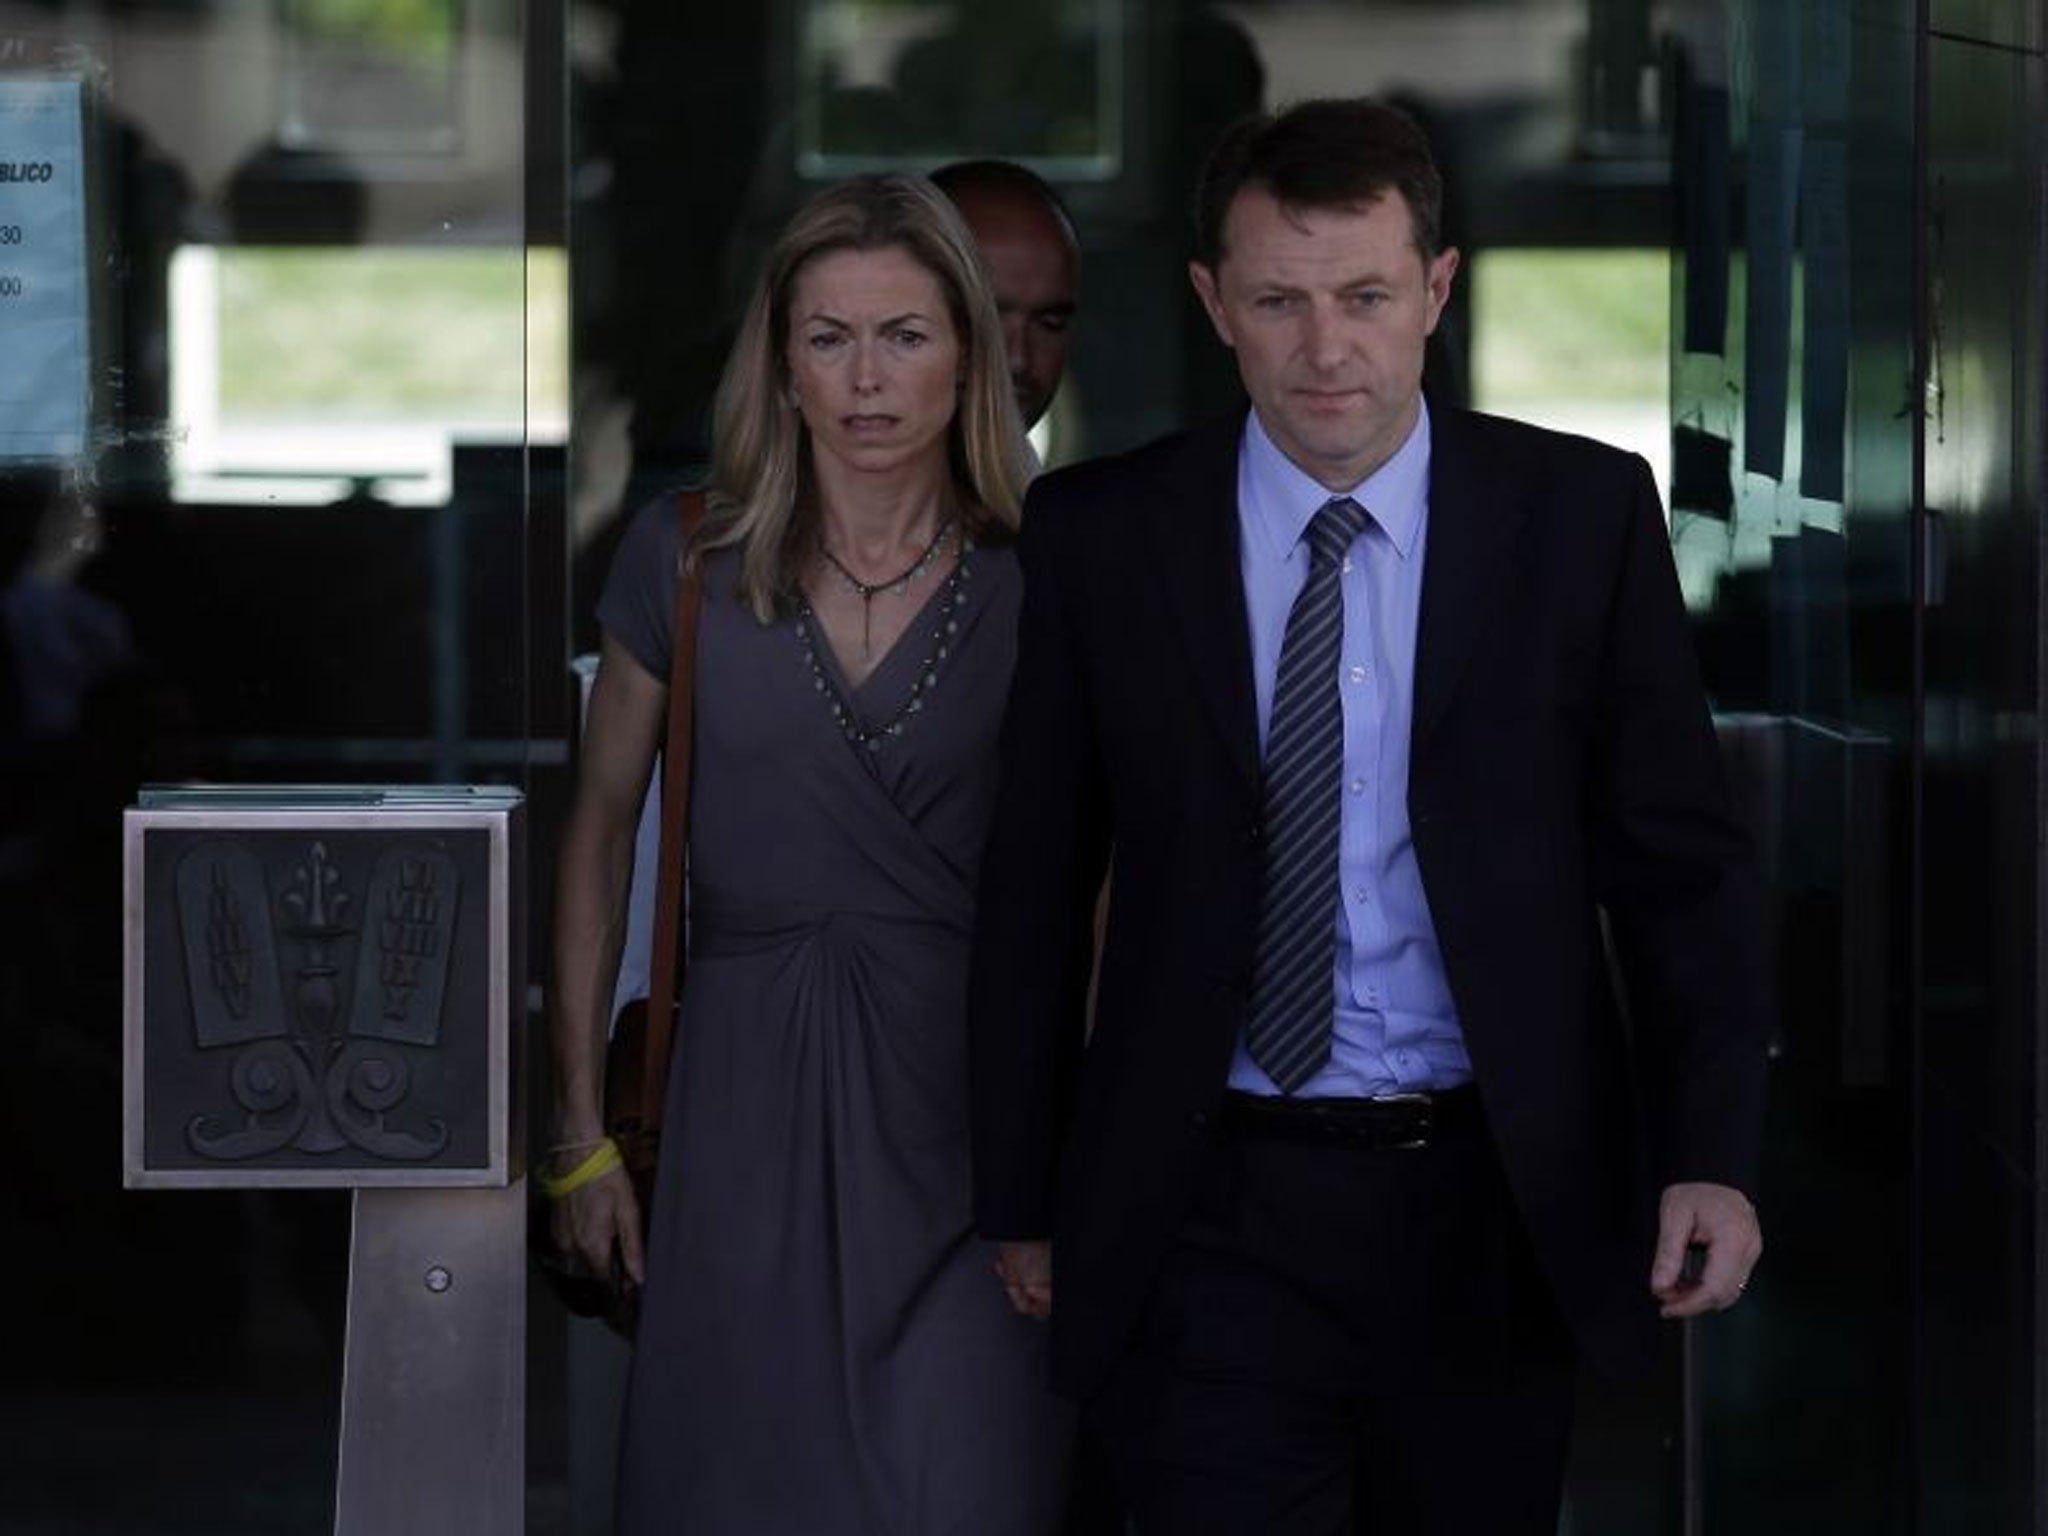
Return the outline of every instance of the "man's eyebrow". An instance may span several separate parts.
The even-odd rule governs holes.
[[[1326,287],[1294,283],[1275,278],[1251,278],[1246,285],[1251,292],[1265,294],[1297,295],[1317,291],[1345,293],[1363,288],[1392,286],[1393,280],[1386,275],[1375,270],[1341,279]]]

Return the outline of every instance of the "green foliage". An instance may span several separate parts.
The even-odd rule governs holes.
[[[308,41],[370,50],[399,57],[442,56],[451,50],[457,28],[456,0],[293,0],[292,17],[294,29]]]
[[[429,418],[518,424],[530,400],[537,410],[561,413],[567,400],[567,270],[559,252],[535,252],[530,267],[524,251],[356,249],[322,250],[223,250],[220,265],[220,390],[222,415],[244,419],[315,414],[374,419]]]
[[[1621,404],[1663,400],[1669,390],[1669,253],[1661,249],[1581,250],[1501,249],[1482,252],[1473,263],[1473,364],[1477,395],[1490,408],[1507,411],[1562,402]]]

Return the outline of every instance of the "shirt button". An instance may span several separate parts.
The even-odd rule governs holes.
[[[1354,887],[1353,896],[1357,903],[1364,904],[1369,901],[1369,891],[1364,886]]]
[[[1366,682],[1368,675],[1367,668],[1362,665],[1353,665],[1348,672],[1349,681],[1354,685],[1361,685]]]
[[[1364,778],[1353,778],[1349,783],[1349,791],[1353,796],[1361,795],[1367,787]]]
[[[1347,555],[1343,559],[1341,563],[1341,573],[1348,574],[1352,571],[1353,565],[1351,557]]]

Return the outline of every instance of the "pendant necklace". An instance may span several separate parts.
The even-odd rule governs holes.
[[[903,591],[934,563],[954,527],[953,519],[948,518],[941,521],[924,550],[910,566],[895,577],[872,583],[863,581],[827,548],[821,536],[818,541],[819,552],[834,571],[863,601],[862,660],[872,661],[871,624],[873,598],[880,594]]]
[[[963,535],[960,559],[944,580],[931,623],[928,651],[906,698],[891,715],[871,721],[865,720],[828,671],[823,652],[828,643],[808,602],[799,598],[794,630],[815,689],[827,705],[833,723],[850,742],[870,753],[878,753],[886,743],[903,735],[923,709],[959,637],[959,611],[973,572],[974,542]]]

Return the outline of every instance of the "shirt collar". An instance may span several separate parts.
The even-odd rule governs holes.
[[[1294,464],[1268,435],[1255,408],[1249,412],[1242,441],[1240,485],[1245,504],[1241,518],[1256,539],[1264,558],[1285,563],[1301,540],[1312,517],[1335,496],[1348,495],[1363,505],[1404,561],[1413,549],[1427,509],[1431,435],[1428,401],[1420,402],[1416,422],[1400,447],[1381,467],[1355,487],[1334,493]]]

